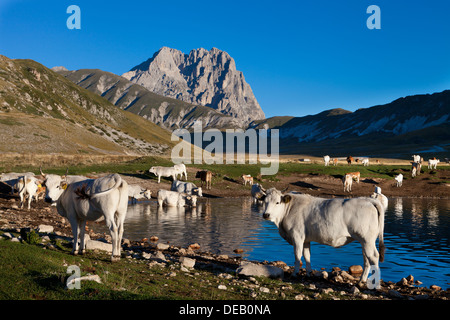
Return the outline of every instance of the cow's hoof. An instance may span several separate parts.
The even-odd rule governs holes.
[[[111,262],[115,262],[120,261],[120,256],[112,256],[111,258]]]

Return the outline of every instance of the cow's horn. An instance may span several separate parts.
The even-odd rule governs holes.
[[[289,186],[288,184],[288,186],[280,192],[284,193],[288,190]]]
[[[42,168],[41,166],[40,169],[40,173],[45,179],[46,174],[43,173]]]

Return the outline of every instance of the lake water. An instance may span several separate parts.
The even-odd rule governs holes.
[[[202,198],[195,209],[158,208],[155,201],[142,202],[129,206],[128,213],[125,223],[124,237],[134,241],[156,235],[161,243],[167,243],[186,248],[189,244],[196,243],[201,244],[201,251],[208,251],[218,254],[237,255],[232,251],[238,248],[245,251],[240,255],[249,260],[260,261],[272,261],[281,260],[293,267],[295,259],[292,246],[282,239],[273,223],[262,218],[262,208],[252,204],[251,198],[228,198],[208,199]],[[386,248],[385,261],[380,264],[381,278],[385,281],[397,282],[402,278],[412,274],[416,280],[423,282],[423,286],[438,285],[445,289],[450,287],[450,200],[436,199],[391,198],[385,218],[385,232],[384,236]],[[359,242],[354,242],[340,248],[335,248],[315,243],[311,243],[311,258],[312,268],[318,270],[323,267],[329,272],[335,265],[345,270],[351,265],[358,264],[363,266],[362,250]],[[95,226],[94,231],[106,231],[105,227]]]

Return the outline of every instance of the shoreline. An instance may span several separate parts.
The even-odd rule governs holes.
[[[229,271],[238,267],[242,261],[247,261],[258,265],[282,267],[285,277],[284,282],[295,281],[319,288],[328,287],[334,291],[339,290],[356,292],[354,299],[403,300],[407,299],[448,300],[450,296],[450,288],[429,288],[417,286],[407,280],[403,279],[396,283],[389,281],[382,283],[382,288],[373,292],[357,287],[357,281],[351,277],[345,278],[345,270],[330,270],[324,271],[328,274],[325,278],[323,271],[317,271],[317,276],[307,277],[303,275],[295,279],[290,278],[293,268],[288,266],[283,262],[262,262],[249,260],[241,257],[226,257],[198,250],[191,250],[171,245],[165,250],[158,249],[157,244],[150,241],[131,241],[123,250],[135,250],[154,253],[160,251],[177,259],[184,256],[212,265],[222,265],[234,266]],[[449,184],[437,183],[429,183],[429,174],[423,174],[417,179],[408,179],[409,185],[404,182],[404,188],[392,187],[393,180],[378,178],[364,178],[359,184],[354,183],[353,193],[343,193],[341,179],[333,176],[316,174],[294,173],[286,176],[278,175],[278,181],[263,179],[255,181],[261,183],[265,188],[274,187],[282,191],[288,185],[288,191],[304,192],[314,196],[325,197],[347,197],[370,196],[373,192],[375,185],[381,186],[383,194],[392,199],[399,198],[449,199]],[[0,191],[0,231],[10,230],[19,231],[23,228],[30,228],[35,229],[40,225],[52,225],[56,234],[72,238],[71,226],[66,219],[58,215],[55,207],[51,207],[41,200],[37,203],[33,201],[30,210],[19,208],[18,196],[9,196],[4,189]],[[205,198],[233,198],[250,197],[250,186],[244,186],[241,181],[223,177],[219,177],[213,182],[211,190],[204,189],[203,193]],[[152,190],[152,199],[154,199],[158,189],[170,189],[171,183],[168,179],[162,179],[160,184],[152,177],[145,177],[142,172],[134,174],[121,174],[129,184],[139,184]],[[90,228],[87,233],[94,239],[101,239],[105,235],[95,234]],[[188,177],[194,177],[197,168],[188,167]],[[444,174],[439,173],[438,179],[447,179],[447,170],[443,170]],[[94,176],[102,176],[108,173],[94,174]]]

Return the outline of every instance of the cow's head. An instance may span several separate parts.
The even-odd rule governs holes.
[[[196,187],[198,188],[194,188],[191,190],[195,193],[197,193],[195,194],[200,197],[204,196],[202,194],[202,188],[200,187]]]
[[[190,196],[186,196],[186,200],[187,200],[190,206],[195,207],[196,207],[197,200],[197,196],[195,195],[188,195]]]
[[[149,170],[149,172],[155,174],[156,176],[156,168],[155,167],[151,167]]]
[[[141,191],[141,194],[147,199],[151,199],[151,190],[147,189],[145,189]]]
[[[290,194],[285,195],[280,191],[274,188],[269,188],[264,196],[260,199],[265,201],[265,210],[263,214],[263,218],[271,221],[276,223],[285,213],[286,206],[292,199]]]
[[[45,198],[45,202],[50,203],[55,206],[57,201],[66,188],[67,188],[66,175],[62,176],[57,175],[53,174],[44,174],[41,169],[41,174],[45,181],[41,184],[46,188]]]

